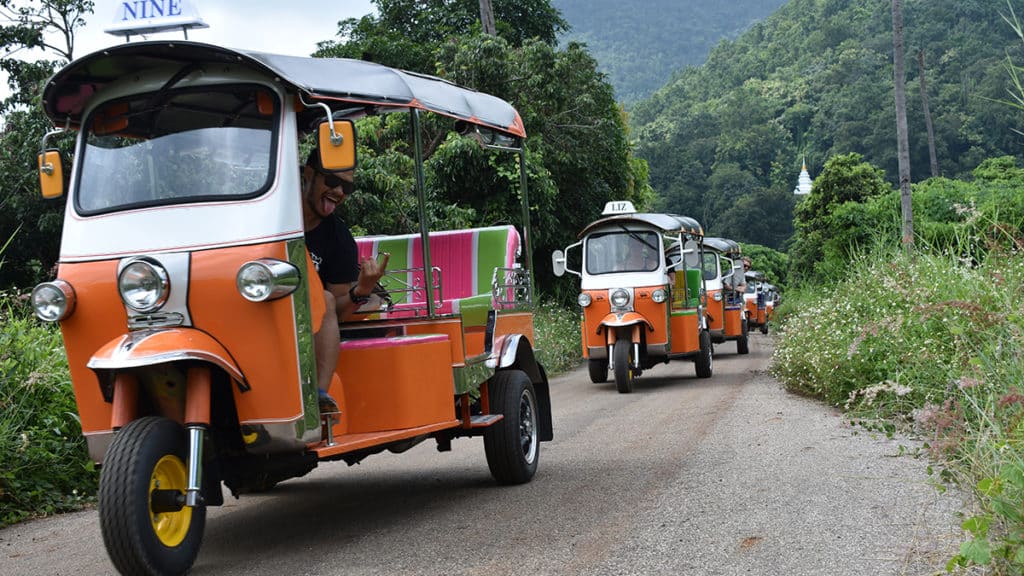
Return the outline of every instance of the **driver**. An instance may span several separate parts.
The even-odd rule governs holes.
[[[313,148],[301,172],[302,209],[306,243],[310,258],[318,274],[310,280],[311,300],[313,308],[314,330],[320,405],[321,412],[338,412],[337,404],[328,391],[338,358],[340,341],[339,322],[347,318],[358,305],[366,302],[386,269],[389,255],[384,253],[380,264],[373,257],[359,261],[356,243],[346,223],[333,214],[341,202],[354,191],[354,170],[332,172],[324,169],[320,163],[319,148]],[[314,295],[323,293],[323,301]]]

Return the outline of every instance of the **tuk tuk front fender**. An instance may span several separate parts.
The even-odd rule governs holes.
[[[621,312],[619,313],[611,313],[607,315],[600,321],[597,331],[600,335],[605,328],[611,328],[626,327],[638,324],[642,324],[650,331],[654,331],[654,327],[650,321],[642,315],[636,312]]]
[[[248,388],[245,377],[223,345],[206,333],[190,328],[172,328],[135,331],[114,339],[103,346],[90,358],[87,367],[99,373],[106,371],[116,371],[187,360],[208,362],[221,368],[244,389]]]

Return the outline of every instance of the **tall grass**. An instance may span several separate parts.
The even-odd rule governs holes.
[[[787,294],[788,309],[771,370],[791,390],[820,397],[851,412],[852,416],[909,427],[921,434],[931,455],[944,465],[943,477],[974,492],[980,512],[962,523],[969,538],[948,566],[986,565],[996,574],[1024,574],[1024,516],[1020,510],[1024,489],[1024,303],[1024,257],[1017,249],[992,252],[980,263],[944,255],[920,253],[912,260],[896,250],[875,250],[850,264],[850,275],[831,289]]]
[[[28,313],[25,305],[16,295],[0,293],[0,424],[0,527],[31,516],[75,509],[92,500],[97,489],[98,475],[88,457],[76,413],[76,407],[60,333],[54,326],[42,325]]]
[[[577,309],[568,309],[552,300],[542,300],[535,309],[534,325],[539,360],[544,366],[549,376],[561,373],[579,366],[582,358],[582,348],[580,326],[580,315]]]

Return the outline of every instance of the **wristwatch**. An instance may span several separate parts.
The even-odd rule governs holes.
[[[358,287],[358,283],[354,283],[350,288],[348,294],[350,299],[354,304],[358,306],[362,305],[366,303],[370,300],[370,295],[361,296],[357,296],[355,292],[356,288]]]

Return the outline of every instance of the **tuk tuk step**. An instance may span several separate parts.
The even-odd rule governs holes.
[[[488,427],[500,421],[505,417],[501,414],[487,414],[485,415],[473,415],[470,420],[469,428],[483,428]]]
[[[326,440],[309,446],[309,450],[316,453],[318,459],[325,459],[342,454],[428,434],[442,430],[457,427],[462,423],[458,420],[455,419],[412,428],[376,432],[344,434],[335,437],[333,445],[328,445]]]

